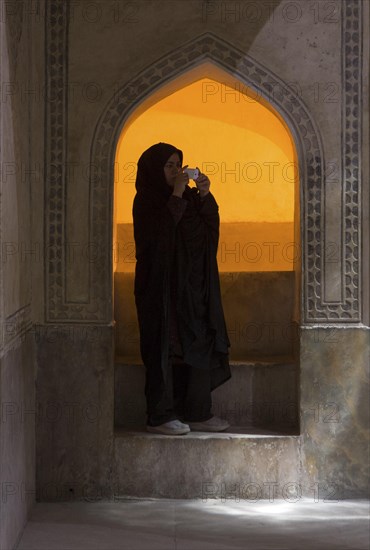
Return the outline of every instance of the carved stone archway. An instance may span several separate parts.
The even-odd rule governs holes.
[[[102,115],[97,125],[91,152],[91,165],[99,176],[91,179],[92,197],[91,208],[103,215],[104,201],[99,205],[99,196],[106,197],[105,192],[109,189],[110,204],[104,215],[98,216],[91,229],[94,233],[93,240],[103,247],[108,242],[107,249],[112,250],[112,244],[109,240],[109,233],[113,216],[113,190],[111,186],[114,179],[114,157],[119,136],[126,121],[134,109],[167,83],[207,61],[219,67],[247,86],[253,89],[279,113],[289,128],[295,140],[300,168],[300,186],[303,199],[302,206],[301,219],[308,221],[301,226],[303,261],[303,281],[304,297],[302,304],[306,321],[327,318],[321,299],[321,288],[322,256],[319,263],[313,259],[324,247],[324,236],[322,224],[323,154],[320,137],[311,116],[295,90],[247,55],[209,33],[207,33],[159,60],[118,91]],[[103,281],[96,272],[96,285],[101,288]],[[112,264],[106,267],[112,274]],[[111,295],[111,288],[107,288],[107,296]],[[319,230],[311,231],[311,227]]]
[[[46,180],[50,182],[46,195],[46,246],[54,247],[55,253],[48,263],[45,274],[46,286],[46,322],[110,323],[113,318],[112,240],[114,161],[117,142],[123,126],[132,112],[147,98],[168,82],[206,61],[219,67],[261,95],[282,117],[294,137],[300,170],[301,237],[302,269],[300,316],[301,323],[333,323],[361,321],[361,303],[359,299],[361,279],[361,246],[359,229],[360,209],[360,185],[359,162],[361,133],[358,104],[358,46],[361,32],[347,33],[346,29],[360,14],[352,12],[343,14],[342,29],[343,71],[351,72],[354,85],[344,95],[343,105],[342,134],[343,164],[342,168],[343,202],[343,224],[341,234],[340,255],[341,267],[338,271],[341,278],[342,301],[330,302],[325,299],[324,270],[326,255],[330,251],[325,240],[325,161],[321,137],[310,112],[295,90],[270,70],[236,47],[211,33],[203,34],[165,55],[148,67],[114,94],[102,113],[95,128],[91,148],[90,199],[89,210],[90,238],[98,250],[105,251],[90,267],[89,301],[79,304],[66,302],[63,278],[65,259],[63,255],[63,188],[65,176],[63,165],[65,153],[63,125],[67,107],[63,90],[54,102],[46,107],[46,171],[54,169],[53,177],[46,172]],[[51,17],[48,39],[55,42],[57,51],[65,44],[66,38],[60,17]],[[63,79],[66,70],[54,59],[46,64],[53,67],[53,72],[47,73],[48,88],[58,90],[58,82]],[[65,14],[60,0],[50,2],[61,15]]]

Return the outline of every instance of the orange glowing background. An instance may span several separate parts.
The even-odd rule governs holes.
[[[292,136],[279,115],[253,92],[240,83],[238,87],[233,88],[209,78],[204,78],[184,87],[161,100],[128,123],[123,130],[117,146],[115,168],[115,220],[117,232],[115,247],[132,244],[132,205],[135,194],[135,182],[137,161],[144,150],[160,141],[170,143],[182,150],[184,155],[183,164],[192,167],[198,166],[210,178],[212,191],[219,205],[221,223],[218,259],[220,271],[281,271],[292,270],[295,257],[294,232],[294,215],[295,191],[298,187],[298,173],[295,149]],[[121,254],[116,254],[115,271],[134,271],[133,253],[124,260]]]

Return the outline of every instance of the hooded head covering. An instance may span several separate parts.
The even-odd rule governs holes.
[[[183,158],[183,152],[171,144],[161,142],[152,146],[142,153],[139,159],[135,185],[137,192],[160,196],[167,198],[174,190],[167,184],[164,172],[164,167],[170,156],[175,153],[179,155],[182,166]]]

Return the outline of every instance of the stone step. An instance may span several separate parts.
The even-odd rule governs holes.
[[[212,392],[213,414],[227,419],[229,423],[235,426],[251,425],[280,430],[298,430],[298,372],[297,365],[287,356],[268,360],[245,362],[230,362],[232,378]],[[145,426],[146,416],[146,407],[144,390],[145,384],[145,367],[141,364],[129,364],[125,362],[125,358],[116,358],[115,375],[115,425],[129,429],[135,426]]]
[[[257,501],[261,499],[294,497],[299,487],[299,437],[295,435],[280,434],[259,429],[233,426],[225,432],[215,433],[191,432],[183,436],[169,436],[149,433],[144,431],[116,429],[114,446],[115,476],[115,493],[119,497],[174,498],[230,498]]]

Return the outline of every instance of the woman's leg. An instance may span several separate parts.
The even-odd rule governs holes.
[[[165,381],[159,382],[158,378],[158,374],[147,371],[146,376],[146,385],[145,390],[147,402],[147,424],[151,426],[157,426],[176,419],[177,417],[173,409],[173,386],[172,363],[171,358],[169,358],[168,365],[167,377]]]
[[[173,363],[173,386],[174,408],[175,412],[177,413],[179,418],[184,417],[185,411],[184,406],[188,384],[189,372],[190,366],[179,360]]]
[[[186,364],[187,377],[183,407],[184,420],[191,422],[200,422],[208,420],[214,415],[211,412],[212,404],[210,378],[210,371],[196,368]]]

